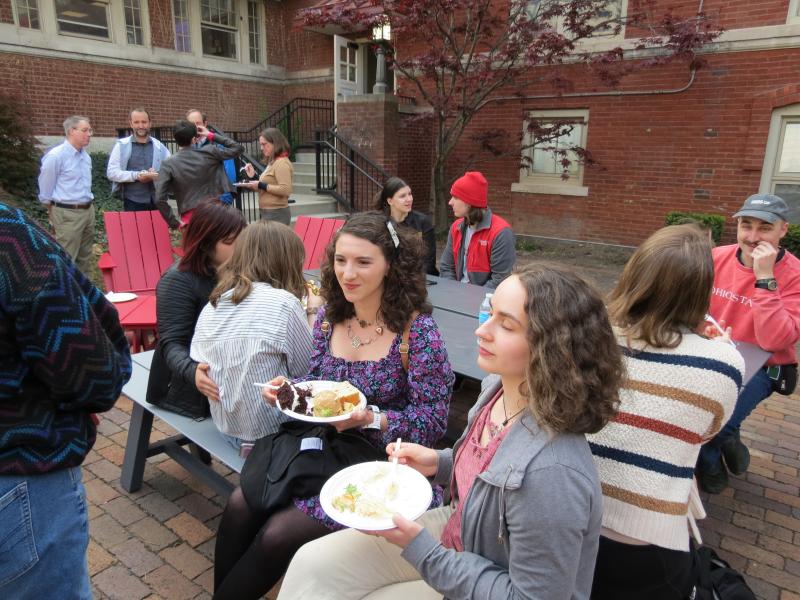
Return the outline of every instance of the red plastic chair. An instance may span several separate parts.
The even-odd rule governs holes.
[[[101,256],[98,265],[102,273],[106,291],[123,292],[131,292],[153,295],[157,284],[161,276],[174,262],[176,255],[180,255],[180,250],[172,247],[168,226],[158,211],[139,211],[135,212],[105,212],[104,217],[109,250]]]
[[[301,215],[296,220],[294,230],[303,242],[305,249],[305,256],[304,269],[318,269],[324,256],[325,249],[335,234],[343,225],[346,221],[339,219],[328,219]]]

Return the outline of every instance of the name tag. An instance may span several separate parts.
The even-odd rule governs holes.
[[[305,438],[301,440],[301,445],[300,452],[315,450],[320,452],[323,448],[323,440],[320,438]]]

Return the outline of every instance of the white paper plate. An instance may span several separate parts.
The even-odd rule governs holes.
[[[115,303],[121,303],[131,301],[137,298],[137,294],[129,292],[113,293],[115,292],[107,292],[106,297],[110,302]]]
[[[345,526],[363,530],[372,531],[391,529],[395,527],[391,517],[385,518],[368,517],[353,512],[337,510],[333,505],[334,498],[344,494],[348,485],[355,485],[362,493],[371,497],[380,497],[390,484],[392,463],[379,461],[356,464],[344,469],[331,477],[324,485],[320,493],[320,500],[323,509],[330,518]],[[405,465],[398,464],[395,479],[397,486],[397,494],[395,498],[383,502],[387,508],[411,520],[415,520],[427,510],[432,500],[432,489],[428,480],[417,471]]]
[[[295,412],[288,408],[281,411],[291,418],[312,423],[331,423],[346,420],[350,418],[350,413],[331,417],[318,417]],[[313,394],[328,390],[340,384],[340,382],[320,380],[316,381],[301,382],[294,384],[298,387],[311,390]],[[366,398],[363,393],[359,390],[359,403],[354,410],[359,410],[366,407]],[[309,398],[308,401],[309,406],[313,407],[313,398]]]

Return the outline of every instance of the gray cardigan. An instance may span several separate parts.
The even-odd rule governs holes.
[[[503,600],[520,598],[544,600],[577,600],[590,598],[602,516],[602,497],[599,480],[587,442],[583,435],[563,434],[552,436],[538,425],[527,409],[521,420],[513,425],[500,445],[487,470],[478,476],[464,501],[461,534],[464,552],[446,548],[425,529],[402,552],[403,557],[418,570],[424,580],[448,599]],[[479,410],[493,397],[500,387],[499,376],[490,376],[484,380],[480,397],[469,413],[467,429],[452,449],[439,451],[439,465],[434,483],[450,481],[454,502],[458,502],[452,482],[454,453],[463,442]]]

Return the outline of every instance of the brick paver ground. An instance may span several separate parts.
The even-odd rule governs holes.
[[[103,414],[97,442],[84,463],[84,476],[90,508],[90,543],[88,558],[95,598],[127,600],[178,600],[210,597],[213,589],[213,556],[215,535],[225,501],[166,456],[148,458],[142,490],[130,494],[121,489],[119,479],[132,401],[123,396],[112,411]],[[719,550],[720,554],[744,574],[762,600],[800,600],[800,403],[800,396],[785,397],[773,395],[748,420],[742,434],[752,453],[752,465],[744,477],[733,478],[731,487],[722,495],[704,498],[709,517],[700,525],[706,542]],[[173,434],[169,427],[156,419],[153,439]],[[235,483],[239,476],[215,462],[215,469]],[[458,410],[475,395],[469,387],[462,394],[470,395],[456,403]],[[275,599],[275,589],[265,597]]]

